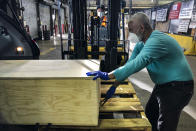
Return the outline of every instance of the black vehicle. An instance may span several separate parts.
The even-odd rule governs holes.
[[[18,59],[16,60],[23,59],[39,59],[40,51],[38,46],[36,43],[30,36],[23,27],[21,23],[13,10],[11,5],[8,4],[10,3],[3,1],[5,0],[0,0],[0,60],[13,60]],[[7,11],[7,7],[9,8],[10,12],[6,11],[5,10],[5,6]],[[11,17],[10,15],[11,13]]]

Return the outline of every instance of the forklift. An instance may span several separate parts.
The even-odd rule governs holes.
[[[19,18],[21,18],[21,16],[20,12],[25,10],[24,9],[22,6],[21,8],[18,0],[0,0],[0,60],[15,60],[34,59],[39,59],[40,52],[39,48],[37,44],[30,36],[25,30],[21,21]]]
[[[100,70],[105,72],[109,72],[117,68],[122,65],[122,55],[124,58],[124,63],[126,62],[128,58],[128,54],[125,49],[125,36],[121,43],[120,45],[119,35],[120,23],[122,20],[123,26],[124,26],[124,18],[123,12],[120,11],[126,6],[126,5],[125,1],[121,0],[108,0],[107,11],[107,22],[106,20],[107,25],[106,30],[106,34],[104,39],[100,39],[100,19],[95,13],[91,17],[91,27],[90,31],[91,31],[90,41],[88,41],[87,36],[88,32],[87,25],[87,1],[85,0],[69,0],[68,5],[69,3],[69,16],[71,17],[69,23],[71,26],[68,36],[68,46],[67,50],[62,50],[62,57],[63,59],[66,54],[68,58],[75,59],[87,59],[89,55],[90,55],[92,59],[97,59],[101,58],[98,56],[103,56],[101,60],[100,66]],[[104,45],[104,51],[100,51],[100,43],[104,43],[102,42],[106,43]],[[122,47],[122,51],[118,51],[118,47]],[[124,28],[122,26],[123,31],[124,33]],[[74,46],[74,48],[73,49],[70,47]],[[123,16],[121,20],[121,14]],[[71,36],[73,34],[73,40]],[[73,31],[73,33],[70,32]],[[122,34],[125,35],[125,33]],[[90,46],[90,51],[89,49]]]

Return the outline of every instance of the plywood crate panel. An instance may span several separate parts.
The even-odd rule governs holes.
[[[99,101],[100,95],[99,84],[100,84],[99,80],[93,81],[91,77],[86,77],[85,73],[88,71],[97,70],[99,66],[94,65],[91,61],[84,60],[76,61],[67,61],[55,60],[53,61],[0,61],[0,66],[2,67],[0,70],[0,123],[7,124],[18,124],[31,125],[37,123],[44,125],[51,123],[54,125],[95,126],[98,124],[99,108]],[[53,70],[46,70],[51,68]]]

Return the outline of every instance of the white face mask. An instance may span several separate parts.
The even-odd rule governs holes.
[[[137,36],[139,41],[142,41],[143,37],[142,33],[139,32],[139,27],[136,34]]]
[[[132,36],[135,40],[136,38],[134,37],[137,37],[138,42],[141,41],[142,41],[143,37],[143,36],[139,31],[139,27],[137,27],[137,32],[135,33],[129,33],[129,36]]]
[[[104,16],[104,12],[99,12],[97,13],[100,18],[102,18]]]
[[[141,35],[137,35],[138,40],[141,41],[142,41],[143,36],[140,34]]]
[[[129,33],[129,35],[128,39],[131,43],[135,43],[139,42],[138,36],[134,33]]]
[[[139,32],[139,29],[136,34],[140,42],[141,41],[144,39],[144,31],[143,33]]]

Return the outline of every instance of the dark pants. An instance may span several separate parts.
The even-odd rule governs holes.
[[[176,131],[180,115],[182,110],[189,102],[193,94],[193,88],[194,86],[193,81],[182,81],[180,82],[175,81],[159,85],[155,85],[155,87],[146,106],[145,112],[147,117],[149,120],[152,126],[152,131]]]

